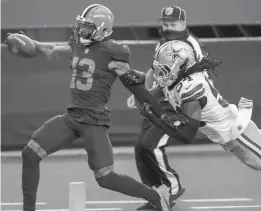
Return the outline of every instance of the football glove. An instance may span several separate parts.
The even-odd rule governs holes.
[[[145,74],[142,72],[137,71],[137,70],[132,69],[128,71],[119,77],[122,82],[125,83],[129,84],[130,85],[135,85],[144,83],[145,79]]]
[[[161,116],[161,120],[168,126],[172,128],[177,130],[181,127],[189,123],[189,121],[186,116],[180,113],[176,113],[178,114],[164,114]]]

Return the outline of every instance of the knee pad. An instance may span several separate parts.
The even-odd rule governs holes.
[[[42,159],[47,156],[47,152],[34,140],[32,138],[32,141],[31,139],[25,148],[29,148],[37,155]]]
[[[115,172],[114,174],[114,172],[110,172],[110,173],[104,176],[97,178],[96,179],[96,180],[100,187],[105,188],[107,188],[111,186],[112,181],[114,181]]]
[[[112,164],[111,166],[105,167],[97,170],[93,170],[96,180],[98,178],[100,178],[110,174],[112,172],[113,172],[114,167]]]
[[[24,147],[22,151],[22,157],[23,161],[26,161],[32,163],[38,163],[40,162],[42,158],[28,145]]]

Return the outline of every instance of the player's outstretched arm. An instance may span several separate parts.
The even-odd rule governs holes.
[[[34,42],[37,52],[44,55],[47,59],[57,59],[66,56],[70,56],[70,55],[72,51],[71,46],[67,44],[61,45],[56,44],[52,43],[47,43],[41,42],[34,40],[32,41]]]
[[[145,78],[145,74],[141,72],[131,69],[128,63],[127,62],[117,61],[111,61],[109,65],[109,69],[115,72],[119,77],[119,78],[125,87],[134,94],[137,99],[141,104],[146,103],[150,103],[153,108],[153,109],[157,116],[159,116],[159,117],[164,114],[163,108],[160,106],[154,98],[145,87],[144,84]]]
[[[145,78],[145,74],[141,72],[131,69],[128,63],[124,62],[117,61],[113,61],[109,64],[109,68],[116,73],[123,84],[129,91],[133,93],[139,102],[141,106],[141,113],[149,115],[145,116],[155,124],[162,128],[166,133],[171,134],[171,129],[176,129],[180,126],[189,122],[185,117],[175,115],[170,115],[165,113],[161,104],[159,104],[155,98],[148,90],[144,85]],[[175,122],[179,122],[179,125],[172,124]],[[166,124],[169,129],[165,130]]]
[[[15,55],[19,55],[18,51],[24,52],[22,51],[27,48],[27,42],[30,47],[33,47],[29,44],[32,43],[34,50],[31,51],[36,51],[36,54],[43,54],[46,58],[51,59],[62,57],[66,55],[71,55],[72,50],[70,45],[68,44],[63,45],[52,43],[46,43],[31,39],[30,37],[26,36],[24,32],[20,32],[16,33],[7,33],[5,43],[7,44],[9,51]],[[32,57],[30,58],[32,58],[36,55],[32,52],[29,53],[33,53],[31,55],[26,58]]]
[[[153,76],[153,70],[154,69],[150,68],[145,75],[145,88],[146,86],[149,90],[150,92],[153,87],[154,89],[153,85],[154,81]],[[127,100],[127,104],[129,108],[137,108],[135,104],[136,104],[134,95],[131,95]]]

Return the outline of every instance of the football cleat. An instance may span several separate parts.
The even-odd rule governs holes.
[[[185,189],[182,185],[179,189],[179,191],[175,194],[171,194],[169,199],[170,207],[172,207],[176,204],[175,200],[176,200],[184,194],[185,190]]]
[[[160,207],[157,207],[162,211],[169,211],[171,210],[169,202],[170,195],[169,188],[165,185],[164,184],[158,187],[159,188],[154,188],[158,193],[160,197]]]

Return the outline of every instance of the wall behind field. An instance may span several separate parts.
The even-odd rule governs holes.
[[[42,125],[46,120],[54,115],[65,112],[68,103],[70,99],[69,92],[69,84],[71,77],[71,72],[67,62],[47,61],[40,57],[32,59],[20,59],[13,56],[8,52],[6,48],[2,48],[2,76],[1,80],[2,86],[2,147],[6,148],[11,147],[22,147],[29,139],[33,131]],[[252,41],[238,42],[234,41],[232,42],[213,42],[205,43],[206,48],[211,52],[211,55],[223,61],[223,64],[220,66],[221,78],[216,81],[216,85],[223,97],[232,103],[237,103],[241,96],[254,100],[255,107],[254,108],[253,118],[261,127],[261,102],[260,93],[261,63],[260,57],[261,45],[261,41]],[[113,126],[110,130],[113,144],[120,144],[133,143],[139,131],[141,118],[137,110],[132,110],[127,108],[126,101],[130,94],[121,84],[118,80],[113,87],[112,94],[108,107],[112,110],[113,120]],[[130,45],[132,54],[131,61],[132,68],[145,71],[150,67],[153,57],[154,45]],[[202,134],[198,137],[202,138]]]
[[[174,0],[121,0],[43,0],[6,0],[1,2],[1,8],[2,28],[8,28],[30,26],[28,27],[51,26],[57,26],[61,27],[69,24],[73,24],[76,16],[87,6],[94,3],[100,3],[109,7],[115,15],[115,22],[116,26],[124,26],[128,25],[137,26],[153,26],[158,25],[157,17],[159,17],[162,6],[177,5],[186,9],[188,16],[188,25],[201,25],[244,24],[242,23],[253,24],[261,20],[261,15],[260,11],[261,5],[261,0]]]

